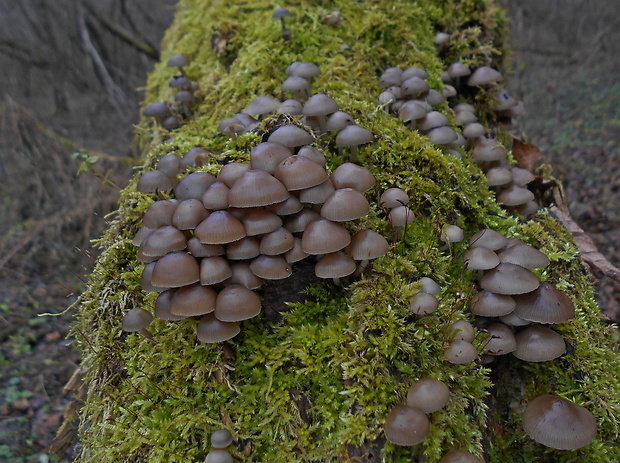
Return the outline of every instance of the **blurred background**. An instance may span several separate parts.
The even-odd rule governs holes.
[[[63,413],[74,394],[62,389],[79,364],[79,356],[66,338],[75,310],[63,311],[75,301],[97,254],[90,241],[100,235],[105,226],[105,215],[114,210],[118,192],[130,177],[140,155],[132,143],[132,125],[138,121],[138,108],[147,74],[158,58],[161,39],[172,18],[175,0],[1,0],[0,9],[0,125],[0,460],[14,463],[58,461],[44,454],[63,420]],[[513,27],[511,65],[506,85],[511,93],[525,102],[526,114],[520,121],[523,137],[538,146],[563,184],[565,199],[576,222],[589,234],[614,266],[620,264],[620,21],[615,3],[602,0],[498,0],[507,10]],[[599,275],[597,294],[603,312],[616,321],[620,319],[619,284]],[[76,449],[71,431],[53,446],[63,461],[70,461]],[[41,313],[58,313],[63,315],[39,317]]]

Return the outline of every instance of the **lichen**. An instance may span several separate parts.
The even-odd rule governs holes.
[[[377,77],[385,67],[419,65],[428,70],[431,87],[441,88],[440,72],[457,57],[472,65],[502,64],[506,26],[501,11],[490,2],[480,0],[403,2],[290,2],[292,40],[283,40],[279,22],[271,20],[271,2],[206,2],[183,0],[177,7],[176,19],[165,37],[162,62],[148,78],[146,104],[173,96],[167,82],[174,71],[164,66],[170,53],[182,53],[192,60],[185,73],[199,84],[202,99],[193,109],[194,116],[170,134],[145,119],[137,129],[137,139],[144,150],[143,170],[151,170],[162,155],[201,146],[213,153],[210,163],[200,169],[215,173],[224,161],[248,161],[249,148],[260,142],[259,134],[246,134],[232,141],[215,133],[220,121],[243,109],[258,94],[278,95],[285,68],[294,60],[313,61],[323,70],[312,90],[326,92],[362,126],[376,134],[376,143],[362,148],[359,161],[376,175],[377,185],[369,194],[375,198],[387,187],[398,186],[408,191],[416,218],[402,237],[392,231],[376,204],[359,226],[370,227],[392,238],[392,249],[363,276],[340,288],[326,282],[308,287],[306,301],[293,303],[278,324],[257,318],[244,322],[241,334],[225,345],[207,345],[196,342],[193,319],[174,323],[157,320],[150,326],[154,340],[121,332],[122,315],[136,305],[152,311],[155,295],[140,291],[141,265],[131,241],[153,197],[136,191],[137,176],[122,193],[118,211],[99,243],[103,251],[83,297],[74,333],[82,349],[90,387],[83,413],[82,452],[77,461],[115,462],[120,461],[201,461],[209,449],[208,438],[215,429],[228,427],[236,438],[235,458],[241,461],[269,462],[352,461],[356,451],[380,451],[382,462],[406,462],[423,453],[431,463],[456,446],[480,454],[485,449],[493,461],[620,461],[618,444],[620,362],[617,350],[593,300],[590,282],[569,234],[545,211],[522,223],[499,207],[474,161],[446,156],[424,136],[403,127],[400,121],[376,107]],[[558,327],[570,346],[569,354],[557,361],[531,365],[512,358],[502,358],[491,368],[471,364],[456,366],[442,360],[452,321],[472,318],[467,303],[473,292],[473,276],[461,268],[466,243],[455,243],[443,252],[438,249],[440,230],[446,223],[460,226],[468,237],[484,225],[536,245],[549,256],[553,264],[538,275],[570,295],[577,307],[577,318]],[[597,418],[600,433],[592,445],[574,452],[552,451],[534,442],[521,431],[520,412],[529,399],[540,393],[557,393],[586,406]],[[443,380],[453,393],[448,407],[431,415],[431,433],[422,445],[408,449],[384,442],[383,420],[391,408],[403,403],[410,383],[426,375]],[[430,276],[443,286],[439,311],[417,320],[407,309],[409,298],[419,290],[418,278]],[[444,57],[433,44],[433,36],[441,28],[455,35],[455,44]],[[329,154],[328,170],[342,163],[330,135],[318,143]],[[332,28],[321,21],[332,9],[338,9],[346,20],[341,27]],[[476,98],[482,116],[491,114],[491,92],[482,91]],[[210,47],[214,32],[229,38],[218,54]],[[480,348],[483,338],[480,334],[474,343]]]

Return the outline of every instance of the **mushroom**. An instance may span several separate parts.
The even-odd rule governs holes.
[[[122,327],[123,330],[129,332],[138,332],[148,338],[153,338],[152,334],[145,328],[153,321],[153,317],[150,313],[143,309],[138,307],[135,307],[125,314],[123,318]]]
[[[442,381],[432,378],[422,378],[414,383],[409,389],[407,395],[407,406],[418,409],[426,413],[432,413],[446,406],[450,398],[450,390]]]
[[[430,427],[430,422],[424,413],[418,409],[406,406],[397,406],[386,417],[384,429],[386,438],[391,442],[397,445],[404,446],[412,446],[421,443],[427,437]]]
[[[233,441],[233,437],[231,433],[226,429],[219,429],[214,432],[211,436],[211,442],[212,446],[216,449],[224,449],[231,445]]]
[[[185,73],[183,67],[188,65],[190,63],[189,62],[185,56],[181,54],[174,54],[172,55],[171,55],[167,63],[168,68],[169,67],[177,67],[179,68],[179,72],[185,77]]]
[[[542,395],[532,400],[525,409],[523,415],[523,429],[534,440],[548,447],[563,450],[574,450],[590,444],[597,434],[597,425],[596,420],[592,413],[585,408],[561,397],[553,395]]]
[[[279,19],[281,24],[282,30],[282,35],[285,40],[289,40],[293,37],[290,29],[286,28],[285,23],[285,17],[291,17],[292,13],[287,9],[283,7],[280,7],[275,10],[272,15],[272,19]]]
[[[358,153],[358,145],[364,144],[372,142],[374,139],[372,132],[356,125],[349,125],[340,131],[336,137],[336,145],[339,149],[340,154],[342,154],[342,147],[350,147],[351,149],[349,160],[352,163],[356,161]]]

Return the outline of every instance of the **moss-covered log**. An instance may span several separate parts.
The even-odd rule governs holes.
[[[117,215],[100,243],[103,251],[83,298],[74,332],[83,351],[90,389],[83,413],[81,462],[158,461],[202,462],[210,448],[209,435],[224,426],[236,437],[232,453],[237,461],[272,462],[384,462],[437,461],[449,450],[460,447],[493,461],[619,462],[618,427],[620,420],[620,355],[592,297],[592,286],[570,235],[543,209],[524,222],[499,207],[478,165],[465,153],[462,160],[445,154],[424,135],[407,128],[377,105],[378,77],[386,67],[419,65],[428,71],[431,88],[442,89],[441,72],[457,58],[472,66],[504,67],[506,23],[495,4],[483,0],[359,1],[291,1],[287,6],[293,14],[285,23],[293,37],[285,41],[279,21],[272,20],[273,3],[258,0],[249,2],[182,0],[166,37],[162,63],[153,71],[147,86],[147,102],[170,99],[174,94],[167,84],[174,71],[164,65],[169,55],[180,52],[192,60],[184,72],[200,86],[201,98],[179,129],[168,132],[146,118],[136,130],[144,150],[143,171],[151,170],[163,154],[181,154],[198,145],[212,153],[208,163],[198,169],[216,174],[226,161],[248,162],[249,149],[261,141],[260,130],[232,139],[216,134],[220,121],[242,110],[257,94],[282,97],[280,85],[291,61],[316,62],[323,73],[314,80],[313,90],[328,93],[357,123],[375,133],[376,143],[361,148],[358,161],[374,173],[378,184],[367,196],[374,199],[386,188],[397,186],[408,191],[416,218],[402,237],[392,236],[390,253],[376,260],[361,278],[346,279],[343,286],[313,281],[303,294],[283,295],[283,288],[269,283],[259,292],[270,311],[243,324],[241,334],[226,343],[209,345],[196,341],[194,319],[174,323],[157,319],[150,327],[154,339],[121,331],[122,315],[136,306],[152,311],[156,293],[143,293],[140,284],[141,265],[131,242],[154,195],[136,192],[137,178],[123,191]],[[472,320],[468,302],[476,291],[474,275],[462,269],[467,240],[440,251],[439,232],[448,224],[460,225],[468,239],[480,228],[489,227],[537,246],[552,262],[537,274],[570,296],[576,307],[576,318],[557,326],[568,344],[568,353],[555,361],[530,364],[506,355],[488,367],[476,362],[453,366],[442,358],[451,336],[450,325],[458,319]],[[599,432],[592,444],[575,451],[549,450],[523,433],[520,416],[526,404],[538,394],[557,394],[587,407],[596,417]],[[444,380],[452,395],[447,407],[431,415],[430,435],[417,447],[400,447],[386,441],[383,430],[385,417],[393,407],[403,404],[409,386],[424,375]],[[439,310],[418,320],[408,310],[409,299],[420,289],[419,278],[429,275],[443,287]],[[509,136],[492,122],[493,89],[471,92],[478,116],[510,146]],[[368,216],[350,229],[365,226],[391,237],[383,211],[374,203]],[[342,163],[331,134],[316,141],[328,157],[328,171]],[[452,34],[448,48],[439,49],[432,41],[439,30]],[[337,9],[345,20],[335,28],[324,19]],[[301,276],[295,273],[286,289],[303,287]],[[268,131],[278,120],[267,116],[259,128]],[[479,331],[475,343],[481,351],[485,335]],[[454,117],[446,102],[439,109]]]

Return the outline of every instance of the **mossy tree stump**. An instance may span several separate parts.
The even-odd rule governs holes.
[[[523,222],[498,206],[479,167],[466,155],[460,160],[442,153],[427,137],[404,127],[398,119],[377,108],[378,76],[386,67],[419,65],[428,71],[431,87],[441,89],[440,73],[457,58],[470,65],[502,66],[506,28],[501,10],[483,0],[360,2],[293,2],[286,5],[294,15],[286,20],[293,38],[283,40],[280,22],[270,19],[275,5],[268,2],[205,2],[182,0],[165,40],[164,57],[180,52],[192,60],[184,72],[200,86],[202,98],[192,109],[193,117],[171,133],[146,120],[136,129],[145,151],[143,170],[151,170],[161,156],[201,146],[212,153],[211,162],[199,169],[215,173],[225,161],[248,162],[249,149],[261,140],[257,132],[231,139],[217,135],[218,122],[242,110],[257,95],[281,96],[280,87],[286,67],[295,60],[315,62],[323,72],[313,83],[313,92],[326,92],[362,126],[374,132],[377,142],[360,150],[359,162],[373,172],[378,182],[370,198],[395,185],[408,191],[416,218],[386,256],[377,259],[363,277],[346,280],[343,287],[315,281],[300,295],[306,284],[295,274],[286,294],[266,284],[261,293],[269,312],[244,323],[241,334],[224,344],[206,345],[196,341],[194,320],[171,323],[157,320],[150,326],[154,339],[121,331],[122,315],[135,306],[152,311],[156,294],[140,290],[141,268],[131,241],[155,196],[136,192],[137,177],[122,193],[119,210],[100,244],[103,251],[83,298],[74,332],[83,351],[90,391],[83,411],[82,450],[78,461],[116,462],[143,461],[201,462],[210,448],[209,435],[226,426],[235,436],[234,458],[242,462],[437,461],[453,447],[468,450],[494,461],[620,461],[618,441],[620,356],[594,302],[590,281],[570,236],[544,209]],[[488,368],[475,362],[456,366],[442,360],[453,321],[471,318],[468,301],[475,292],[473,275],[462,269],[465,241],[440,252],[439,233],[446,224],[457,224],[470,236],[480,228],[490,227],[539,247],[552,261],[538,276],[570,295],[578,311],[575,319],[558,326],[570,349],[561,359],[536,365],[504,357]],[[600,427],[595,442],[577,451],[554,451],[534,442],[522,431],[520,415],[528,400],[542,393],[558,394],[588,407]],[[394,406],[403,404],[408,387],[424,375],[444,380],[453,395],[447,407],[432,414],[430,435],[417,447],[400,447],[387,442],[382,431],[385,417]],[[419,289],[418,279],[430,275],[443,287],[438,311],[419,320],[407,310],[409,300]],[[163,60],[148,80],[147,101],[170,99],[173,94],[167,83],[173,72]],[[480,91],[474,94],[479,117],[492,122],[493,91]],[[390,236],[387,223],[376,203],[361,225]],[[329,157],[328,171],[341,163],[331,135],[322,137],[319,146]],[[449,47],[439,51],[432,38],[440,30],[452,35]],[[331,27],[323,18],[335,9],[345,18],[341,26]],[[498,131],[506,146],[510,146],[507,133]],[[480,349],[484,338],[481,333],[474,341]],[[267,117],[262,128],[274,122]],[[446,103],[440,108],[451,115]]]

